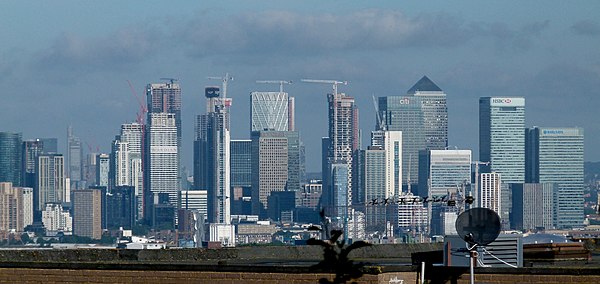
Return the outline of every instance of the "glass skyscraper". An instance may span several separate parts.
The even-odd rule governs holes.
[[[230,140],[231,161],[230,165],[231,171],[231,187],[250,187],[252,182],[252,149],[251,151],[252,140]]]
[[[583,209],[584,157],[584,133],[582,128],[557,128],[535,127],[527,130],[527,144],[526,152],[527,156],[526,171],[527,182],[538,183],[558,183],[558,192],[556,216],[556,227],[562,229],[567,228],[582,227],[584,215]]]
[[[0,182],[11,182],[15,186],[20,186],[22,177],[21,178],[22,160],[21,154],[22,140],[22,134],[20,133],[0,132]]]
[[[448,146],[448,113],[446,99],[446,94],[433,82],[427,77],[427,76],[423,76],[412,88],[407,91],[407,95],[413,95],[421,98],[424,124],[424,129],[427,149],[434,150],[445,150]]]
[[[501,174],[503,183],[523,183],[525,180],[525,99],[520,97],[482,97],[479,101],[479,159],[483,162],[490,162],[489,166],[483,168],[483,172],[495,172]]]
[[[420,171],[419,176],[420,180],[419,195],[423,197],[442,196],[455,192],[459,188],[466,182],[470,183],[471,177],[471,150],[430,150],[421,152],[420,163]]]
[[[378,120],[376,129],[380,130],[395,131],[402,131],[402,183],[404,193],[410,187],[412,192],[416,192],[418,177],[419,151],[426,149],[426,143],[424,127],[424,116],[422,108],[422,98],[414,96],[390,96],[386,97],[379,97],[378,104],[378,108],[380,121]]]

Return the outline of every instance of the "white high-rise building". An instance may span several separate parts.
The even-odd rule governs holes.
[[[162,194],[167,194],[169,198],[169,203],[176,207],[178,206],[179,180],[179,176],[178,172],[179,168],[179,160],[177,127],[174,113],[150,113],[149,118],[146,135],[145,152],[146,158],[144,162],[144,173],[146,196],[146,200],[145,204],[152,204],[155,195]],[[150,206],[146,206],[146,209],[150,210]]]
[[[121,186],[130,185],[130,174],[129,143],[115,140],[113,146],[113,156],[115,168],[115,186]]]
[[[479,196],[478,207],[488,208],[494,211],[500,215],[501,213],[501,188],[502,190],[501,181],[501,175],[498,173],[483,173],[479,176],[480,180],[479,184],[480,188],[478,196]]]
[[[386,172],[385,199],[393,196],[399,196],[402,190],[402,131],[372,131],[372,146],[381,147],[385,152],[385,170]]]
[[[42,213],[42,222],[48,233],[65,232],[73,232],[73,220],[71,215],[68,210],[64,210],[61,204],[55,203],[47,203]]]
[[[36,210],[40,211],[44,209],[46,203],[56,203],[65,202],[66,189],[66,185],[64,157],[60,154],[42,154],[38,156],[38,161],[36,165],[37,171],[37,182],[36,184],[38,192],[38,198],[36,206]]]

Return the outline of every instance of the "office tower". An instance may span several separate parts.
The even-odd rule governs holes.
[[[378,118],[376,130],[398,131],[402,131],[402,183],[404,192],[418,192],[417,185],[418,179],[419,151],[426,149],[426,144],[424,122],[424,114],[422,108],[422,98],[414,96],[388,96],[388,97],[378,97]]]
[[[74,135],[73,134],[73,130],[70,125],[67,130],[67,164],[66,177],[70,179],[71,183],[71,188],[76,189],[80,189],[80,183],[82,180],[82,156],[83,158],[82,146],[80,138]]]
[[[44,209],[46,203],[60,203],[65,201],[66,195],[65,161],[62,154],[39,154],[36,166],[36,189],[34,192],[35,211],[40,211]]]
[[[479,101],[479,157],[480,161],[492,163],[482,171],[495,172],[502,175],[502,182],[507,183],[524,183],[525,177],[525,98],[494,97],[482,97]]]
[[[430,220],[427,207],[420,203],[409,201],[405,202],[398,202],[398,227],[405,231],[409,231],[415,234],[424,235],[429,233],[429,220]],[[403,193],[399,198],[406,200],[412,200],[417,196],[410,193]]]
[[[231,188],[240,187],[250,187],[252,182],[252,140],[230,140],[231,162]]]
[[[143,195],[144,189],[143,182],[144,176],[143,167],[142,152],[145,126],[137,123],[121,124],[121,132],[119,136],[119,141],[122,143],[127,143],[128,147],[127,151],[128,153],[128,178],[126,185],[132,186],[135,188],[136,208],[136,212],[137,219],[143,219],[143,214],[144,202]]]
[[[426,148],[432,150],[445,150],[448,146],[448,114],[446,100],[446,94],[434,83],[426,76],[423,76],[415,85],[407,91],[407,95],[413,95],[421,98],[423,115],[424,132],[426,141]]]
[[[25,226],[24,224],[23,203],[23,190],[19,187],[13,187],[12,182],[0,182],[0,239],[4,239],[4,236],[11,231],[22,232]]]
[[[292,131],[253,131],[252,136],[252,192],[253,214],[261,216],[266,216],[268,205],[267,201],[272,192],[277,191],[291,191],[299,194],[300,190],[299,171],[299,149],[298,132]]]
[[[107,154],[98,154],[96,157],[96,184],[97,186],[101,186],[108,187],[110,180],[109,182],[110,156]]]
[[[355,183],[354,200],[356,204],[366,204],[364,209],[367,231],[385,231],[387,220],[388,222],[386,211],[388,204],[384,204],[386,198],[394,196],[393,194],[389,195],[387,191],[386,183],[387,179],[386,174],[386,151],[379,147],[375,146],[371,146],[366,150],[358,150],[355,157],[355,172],[354,170]],[[390,207],[396,204],[389,202]]]
[[[251,131],[262,131],[266,130],[279,131],[292,131],[290,124],[293,128],[294,122],[289,120],[293,117],[293,98],[288,96],[288,93],[284,92],[253,92],[250,94],[251,116]],[[290,107],[292,107],[292,111],[290,113]]]
[[[35,140],[39,140],[43,145],[43,152],[46,153],[58,153],[58,139],[56,138],[38,138]]]
[[[457,190],[470,183],[471,179],[471,150],[426,150],[420,152],[419,163],[419,196],[425,197],[442,196],[450,194],[456,194]]]
[[[151,119],[152,114],[157,113],[169,113],[174,115],[176,130],[176,153],[182,153],[181,149],[182,145],[182,132],[181,111],[182,107],[181,100],[181,89],[176,79],[170,78],[164,78],[170,82],[164,83],[154,83],[148,84],[146,89],[147,101],[147,111],[148,109],[147,124]],[[176,182],[177,190],[181,190],[181,178],[183,174],[181,167],[180,156],[177,156],[177,165],[169,165],[176,168],[178,181]],[[146,191],[145,184],[143,190]],[[145,153],[145,155],[149,155],[149,153]],[[147,164],[147,160],[143,162]],[[143,174],[147,174],[145,170]],[[176,206],[176,203],[171,203]]]
[[[207,190],[186,190],[181,192],[182,203],[180,208],[188,210],[196,210],[200,212],[203,216],[207,216]]]
[[[22,146],[22,154],[21,152],[22,160],[22,167],[21,172],[22,174],[21,179],[22,177],[21,185],[27,187],[35,188],[35,166],[38,155],[42,153],[44,147],[43,142],[38,139],[33,140],[27,140],[23,141]]]
[[[43,209],[41,213],[42,222],[46,230],[46,235],[56,235],[58,232],[69,233],[73,231],[73,219],[69,211],[64,208],[60,203],[47,203]]]
[[[0,182],[11,182],[15,186],[20,186],[22,177],[21,178],[22,158],[21,154],[22,134],[20,133],[0,132]]]
[[[349,214],[349,208],[351,204],[352,195],[351,197],[348,190],[349,184],[350,167],[345,163],[336,163],[330,165],[331,171],[330,177],[331,186],[331,190],[330,194],[332,195],[331,209],[331,214],[345,222],[348,220]]]
[[[380,147],[385,151],[385,174],[386,178],[385,183],[385,198],[389,198],[400,194],[402,187],[402,131],[383,131],[373,131],[371,138],[371,146]]]
[[[111,165],[112,171],[112,175],[114,179],[114,184],[110,186],[110,189],[115,186],[123,186],[130,185],[130,170],[129,147],[129,143],[116,140],[112,144],[111,158],[112,162]]]
[[[478,193],[479,199],[477,202],[479,207],[487,208],[494,211],[500,215],[501,211],[501,175],[498,173],[481,173],[479,179],[480,177],[479,187],[480,185],[479,194]]]
[[[83,169],[84,180],[86,180],[86,185],[91,186],[97,185],[96,184],[96,179],[97,181],[96,172],[97,174],[96,159],[97,153],[91,152],[93,153],[87,153],[85,156],[85,160],[84,164]]]
[[[301,201],[300,207],[306,208],[317,209],[319,206],[319,201],[321,197],[323,189],[322,181],[312,180],[310,182],[305,184],[302,186]]]
[[[179,182],[179,152],[176,121],[176,115],[172,113],[150,113],[146,132],[144,170],[145,207],[144,217],[151,221],[153,215],[146,215],[152,212],[151,204],[154,204],[155,195],[162,194],[168,195],[168,202],[172,205],[178,207],[178,196],[180,187]]]
[[[23,198],[22,208],[23,214],[23,222],[24,227],[26,227],[33,224],[34,218],[34,189],[30,187],[21,187],[20,189],[22,190]]]
[[[229,109],[232,103],[232,98],[220,97],[219,87],[208,87],[204,89],[207,100],[207,113],[202,115],[197,116],[196,127],[196,139],[194,143],[194,185],[195,189],[207,190],[208,223],[230,224],[230,190],[230,175],[231,171],[230,162],[230,128]]]
[[[112,192],[106,194],[106,223],[108,229],[117,229],[121,228],[126,229],[131,229],[135,224],[136,205],[135,194],[135,187],[131,186],[116,186],[110,191]]]
[[[584,133],[582,128],[557,128],[535,127],[527,130],[527,151],[526,176],[528,182],[537,183],[557,183],[559,188],[558,192],[556,216],[556,227],[560,229],[582,227],[584,215],[583,209],[584,157]]]
[[[544,229],[548,230],[554,228],[555,209],[557,204],[558,186],[556,183],[526,183],[524,184],[510,184],[512,195],[512,213],[510,216],[512,227],[517,230],[529,230]]]
[[[358,108],[356,107],[354,98],[342,93],[335,92],[332,94],[328,94],[328,138],[329,144],[327,148],[327,168],[324,172],[323,182],[326,189],[325,193],[326,201],[324,207],[333,209],[333,217],[348,216],[347,211],[340,216],[341,211],[339,206],[350,206],[352,203],[352,194],[353,190],[352,181],[352,159],[355,151],[359,149],[359,145]],[[344,182],[338,179],[344,174],[348,180]],[[339,200],[342,196],[342,190],[346,200]],[[335,182],[332,175],[337,175]],[[347,188],[340,188],[343,184]],[[347,165],[344,167],[340,166],[343,164]],[[325,175],[331,175],[326,178]]]
[[[102,236],[102,228],[101,223],[102,219],[101,200],[102,191],[98,189],[85,189],[81,190],[73,190],[73,234],[82,237],[89,237],[93,239],[100,239]]]

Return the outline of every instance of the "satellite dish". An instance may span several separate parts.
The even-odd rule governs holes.
[[[460,214],[456,220],[455,225],[458,235],[469,244],[484,246],[496,240],[500,232],[501,227],[500,218],[496,212],[487,208],[472,208]]]

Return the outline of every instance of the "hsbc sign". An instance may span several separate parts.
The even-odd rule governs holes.
[[[493,106],[524,106],[525,104],[525,99],[523,98],[517,98],[498,97],[494,98],[490,98],[490,105]]]

